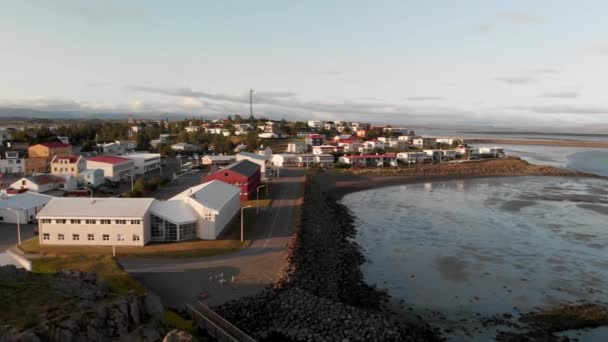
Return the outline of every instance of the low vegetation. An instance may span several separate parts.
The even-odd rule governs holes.
[[[36,325],[42,317],[41,313],[51,309],[65,305],[65,300],[62,296],[51,289],[48,283],[43,277],[37,280],[31,279],[27,282],[9,281],[0,278],[0,322],[4,322],[22,329],[28,328]]]
[[[32,271],[36,273],[45,274],[53,274],[66,269],[73,269],[96,274],[101,279],[107,283],[114,294],[121,295],[125,295],[133,292],[141,294],[145,293],[145,289],[138,281],[133,278],[118,265],[115,259],[108,255],[104,256],[91,256],[80,255],[74,256],[34,259],[32,263]]]
[[[544,310],[538,313],[533,313],[529,314],[525,317],[525,321],[532,323],[541,327],[545,330],[551,332],[558,332],[568,330],[575,330],[589,328],[593,328],[601,326],[608,326],[608,307],[596,304],[587,303],[586,304],[562,306]]]
[[[153,192],[159,188],[159,187],[167,185],[170,181],[170,179],[163,177],[164,178],[157,177],[152,178],[141,178],[136,181],[134,185],[132,190],[127,193],[127,197],[142,197],[147,195]]]

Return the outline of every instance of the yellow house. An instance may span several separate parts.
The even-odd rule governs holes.
[[[68,156],[72,154],[72,147],[70,144],[66,144],[59,142],[52,142],[48,143],[44,143],[33,145],[28,148],[28,157],[25,162],[26,174],[41,173],[46,173],[50,172],[50,162],[53,157],[57,155],[62,156]]]
[[[86,161],[83,157],[79,156],[70,156],[72,155],[63,156],[55,155],[51,160],[51,174],[58,175],[63,175],[70,174],[77,179],[80,173],[81,172],[86,169]]]

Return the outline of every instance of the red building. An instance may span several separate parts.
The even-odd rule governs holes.
[[[217,171],[206,176],[203,182],[207,182],[213,180],[217,180],[240,187],[241,188],[240,197],[241,200],[246,200],[255,198],[256,188],[261,184],[261,174],[259,165],[247,160],[242,160],[231,164]]]

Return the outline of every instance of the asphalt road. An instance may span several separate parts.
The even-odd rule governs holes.
[[[17,224],[0,223],[0,251],[3,251],[14,245],[18,243],[17,232]],[[33,230],[36,225],[34,224],[21,224],[21,238],[23,242],[31,238],[35,235]]]
[[[187,303],[194,303],[203,296],[206,304],[212,306],[228,301],[257,293],[276,280],[285,265],[286,248],[293,230],[293,216],[295,207],[299,204],[304,182],[304,169],[281,169],[281,179],[274,179],[270,185],[270,195],[273,200],[271,206],[261,211],[253,229],[246,229],[246,239],[253,239],[252,246],[234,253],[204,258],[188,259],[121,259],[120,264],[147,287],[159,295],[167,305],[180,309]]]

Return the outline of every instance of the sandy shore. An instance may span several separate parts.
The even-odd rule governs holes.
[[[507,139],[485,138],[473,138],[469,139],[464,139],[464,142],[468,144],[489,144],[512,145],[532,145],[555,146],[584,147],[608,148],[608,142],[572,140],[559,140],[537,139]]]
[[[323,192],[337,200],[349,193],[368,189],[405,184],[464,179],[527,176],[581,177],[600,177],[590,174],[548,166],[534,165],[515,157],[509,157],[501,159],[475,161],[459,163],[433,164],[394,168],[376,168],[354,169],[342,171],[334,170],[325,171],[313,176],[315,181],[319,183]]]

